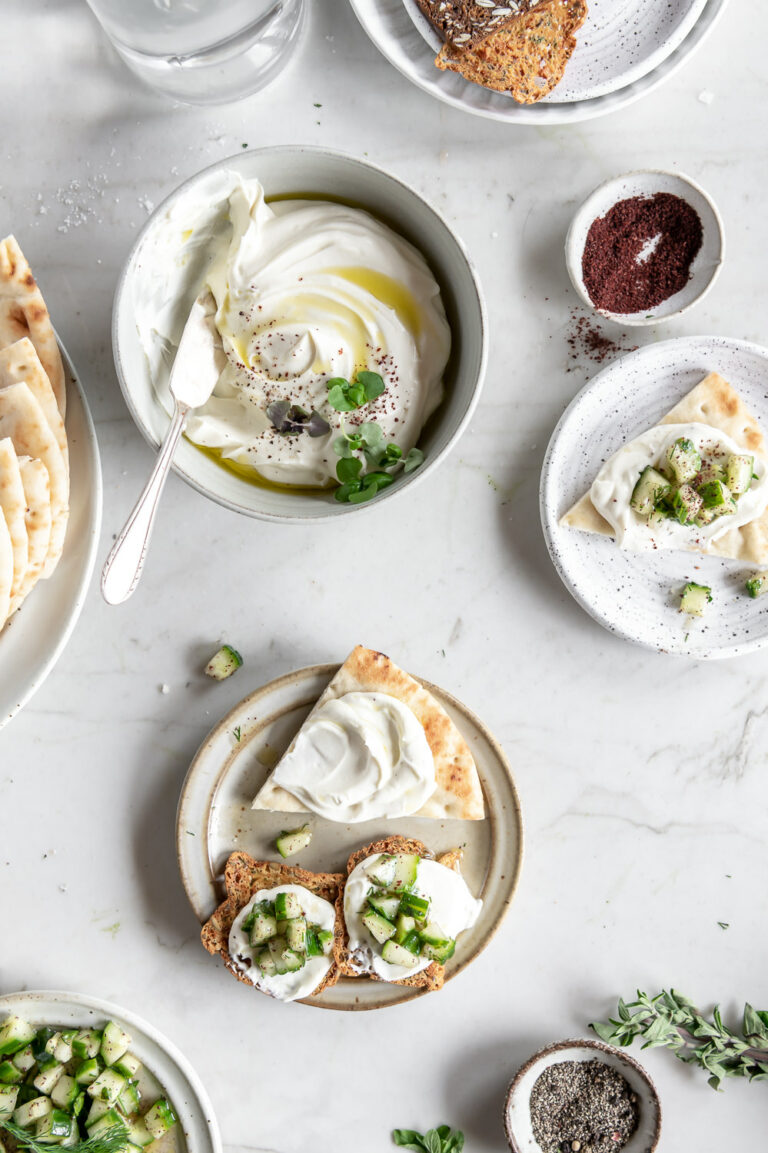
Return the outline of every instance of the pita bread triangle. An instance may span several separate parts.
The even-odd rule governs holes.
[[[9,531],[4,516],[0,515],[0,629],[1,631],[8,618],[10,606],[11,591],[14,575],[13,547]]]
[[[26,502],[26,514],[25,519],[28,538],[28,564],[21,587],[16,595],[11,599],[10,608],[11,614],[16,610],[41,577],[48,556],[52,522],[50,492],[50,478],[44,463],[40,460],[24,457],[19,460],[20,470]]]
[[[11,595],[12,600],[18,594],[22,586],[29,560],[29,543],[26,525],[26,500],[18,458],[10,438],[5,438],[0,441],[0,514],[4,517],[12,543],[14,568]]]
[[[0,350],[26,337],[31,339],[50,382],[62,417],[66,410],[66,391],[64,371],[58,344],[43,297],[20,247],[12,235],[0,241]]]
[[[710,373],[660,420],[658,424],[706,424],[730,437],[742,448],[755,455],[767,457],[766,443],[760,425],[733,387],[717,373]],[[709,543],[707,553],[759,565],[768,564],[768,509],[760,517],[740,528],[731,529],[720,538]],[[614,530],[593,505],[588,490],[560,520],[561,525],[606,536],[614,536]],[[703,552],[697,542],[692,542],[689,551]]]
[[[357,645],[327,686],[309,715],[311,716],[328,701],[353,692],[379,692],[392,696],[410,708],[423,727],[435,762],[436,790],[414,816],[438,819],[482,820],[485,816],[484,800],[476,766],[469,748],[453,721],[431,693],[382,653]],[[274,771],[255,798],[252,807],[256,809],[284,812],[307,812],[306,806],[273,781]]]

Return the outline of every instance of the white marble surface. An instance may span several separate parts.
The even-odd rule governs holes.
[[[584,1033],[588,1021],[613,1009],[616,996],[672,983],[708,1007],[717,999],[734,1015],[745,1000],[768,1007],[765,871],[768,652],[725,663],[694,665],[637,650],[606,635],[571,601],[548,562],[538,521],[537,488],[541,458],[557,416],[595,367],[568,354],[569,290],[560,249],[575,204],[608,175],[640,166],[680,167],[717,199],[728,230],[728,264],[709,299],[662,334],[715,332],[764,341],[767,154],[764,148],[768,14],[758,3],[732,3],[714,37],[666,87],[624,112],[582,126],[538,131],[484,122],[442,107],[408,86],[368,43],[343,0],[312,0],[309,33],[291,67],[268,91],[238,106],[210,111],[173,107],[140,89],[116,61],[80,0],[5,0],[0,235],[13,228],[41,281],[56,323],[81,372],[98,426],[105,472],[104,555],[152,462],[123,405],[110,358],[110,305],[119,269],[149,208],[184,177],[247,144],[312,142],[369,155],[431,196],[470,245],[487,291],[494,342],[485,394],[471,428],[450,461],[408,499],[349,523],[306,529],[252,523],[213,505],[172,477],[142,586],[125,608],[107,608],[94,588],[66,654],[37,696],[0,736],[0,908],[0,988],[64,987],[111,998],[151,1019],[184,1049],[209,1087],[227,1142],[297,1153],[387,1153],[390,1127],[451,1123],[466,1130],[468,1153],[504,1150],[500,1116],[505,1084],[525,1056],[548,1040]],[[312,662],[340,659],[357,640],[388,650],[403,665],[444,685],[481,713],[506,746],[523,797],[528,856],[518,896],[493,947],[439,995],[377,1015],[329,1014],[248,995],[204,954],[176,872],[172,829],[179,788],[191,756],[206,731],[239,697],[275,675]],[[664,1150],[758,1149],[765,1140],[765,1088],[732,1082],[721,1096],[663,1051],[644,1055],[664,1099]],[[201,662],[222,635],[243,649],[246,668],[221,686],[202,678]]]

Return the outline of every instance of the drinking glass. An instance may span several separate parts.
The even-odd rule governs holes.
[[[239,100],[261,89],[275,77],[299,39],[303,24],[304,0],[86,0],[123,60],[138,77],[154,88],[182,102],[194,104],[216,104]]]

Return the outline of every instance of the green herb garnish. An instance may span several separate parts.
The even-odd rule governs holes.
[[[330,430],[330,426],[321,415],[314,410],[310,413],[300,406],[291,404],[288,400],[279,400],[271,403],[266,410],[266,415],[278,432],[285,436],[296,435],[306,431],[313,438],[327,434]]]
[[[67,1146],[68,1153],[118,1153],[126,1144],[128,1136],[128,1127],[122,1124],[115,1124],[96,1136],[90,1137],[83,1141]],[[0,1129],[4,1129],[12,1136],[19,1147],[30,1150],[34,1153],[50,1153],[54,1146],[49,1142],[39,1141],[26,1130],[18,1126],[9,1120],[1,1120]]]
[[[326,383],[328,390],[328,402],[336,411],[347,412],[356,410],[380,396],[385,391],[385,385],[382,377],[378,373],[367,371],[360,371],[352,383],[341,377],[329,378]]]
[[[742,1036],[727,1029],[723,1023],[719,1006],[714,1007],[711,1021],[704,1018],[694,1004],[675,990],[664,991],[652,998],[638,991],[636,1001],[628,1004],[619,999],[617,1019],[610,1019],[609,1023],[594,1023],[590,1026],[604,1042],[625,1047],[631,1045],[636,1038],[644,1038],[643,1048],[664,1046],[670,1048],[680,1060],[700,1066],[710,1074],[709,1084],[717,1090],[726,1077],[746,1077],[750,1080],[768,1080],[768,1011],[754,1009],[748,1003],[743,1010]]]
[[[241,726],[236,726],[233,730],[233,736],[236,742],[241,742]]]
[[[464,1133],[458,1130],[453,1130],[447,1125],[442,1125],[423,1134],[413,1130],[397,1129],[392,1131],[392,1139],[395,1145],[423,1153],[462,1153],[464,1146]]]
[[[384,471],[402,465],[404,473],[409,473],[423,463],[424,455],[420,449],[412,448],[404,459],[401,448],[392,442],[386,442],[380,426],[374,422],[364,422],[352,433],[342,433],[334,442],[334,450],[340,458],[336,471],[341,486],[335,491],[335,499],[343,503],[360,503],[372,498],[381,489],[393,483],[394,477],[390,472]],[[363,473],[363,461],[353,454],[361,451],[371,470]]]

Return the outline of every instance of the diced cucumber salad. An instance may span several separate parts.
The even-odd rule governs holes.
[[[671,519],[683,525],[702,527],[712,524],[717,518],[736,514],[739,498],[750,489],[754,478],[754,456],[739,454],[703,456],[690,439],[680,437],[668,447],[663,467],[657,468],[650,466],[643,469],[632,493],[630,505],[635,513],[652,525]]]
[[[142,1100],[137,1078],[142,1065],[130,1051],[131,1037],[112,1020],[101,1030],[36,1028],[18,1016],[8,1016],[0,1026],[0,1133],[8,1122],[27,1132],[35,1141],[67,1148],[109,1132],[123,1137],[112,1153],[138,1153],[168,1132],[178,1121],[170,1103],[163,1097],[148,1106]]]
[[[253,962],[265,976],[272,977],[296,972],[306,965],[308,958],[319,956],[329,956],[332,950],[334,933],[310,922],[304,915],[299,897],[294,893],[277,893],[274,899],[255,902],[242,923],[242,929],[248,938],[253,951]]]
[[[453,956],[455,949],[455,939],[448,937],[438,925],[430,920],[430,899],[415,892],[420,857],[414,854],[382,855],[365,872],[372,884],[366,902],[359,912],[362,922],[380,948],[383,961],[408,968],[415,968],[423,958],[443,964]]]

